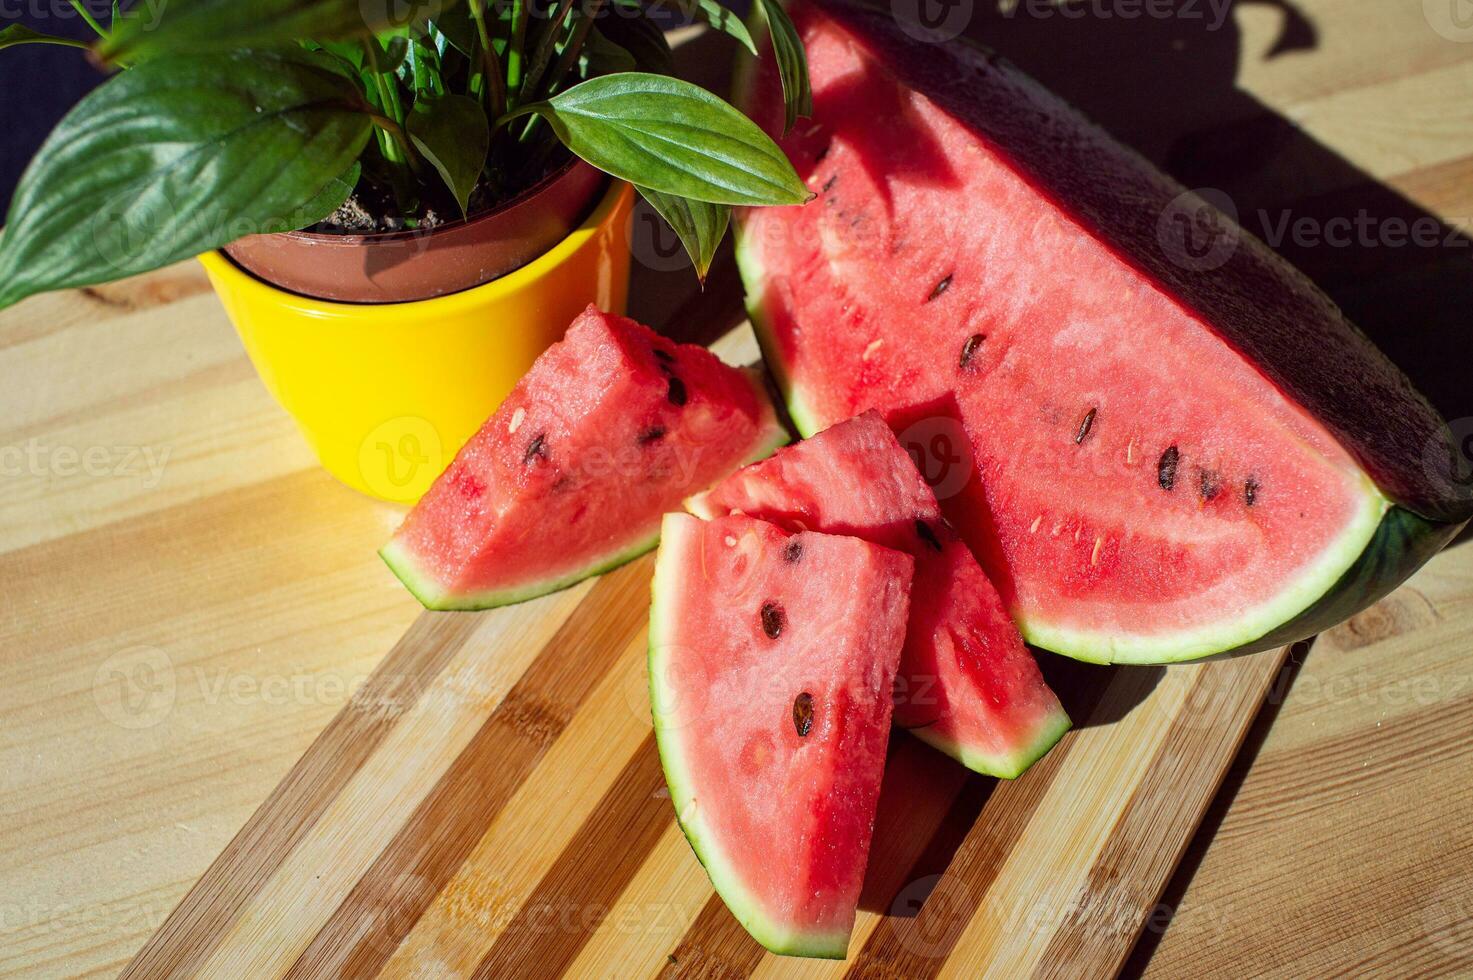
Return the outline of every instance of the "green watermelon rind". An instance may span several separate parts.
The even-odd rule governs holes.
[[[547,579],[510,588],[458,595],[443,587],[422,570],[412,554],[395,537],[379,550],[379,555],[398,579],[425,608],[434,611],[478,611],[516,604],[569,588],[586,579],[609,572],[647,553],[659,543],[658,527],[653,534],[613,553],[596,557],[586,565],[556,574]],[[769,399],[759,370],[740,368],[741,372],[751,385],[763,410],[755,448],[714,480],[711,486],[742,467],[766,458],[790,441],[790,434],[780,421]]]
[[[1231,656],[1278,648],[1314,635],[1348,619],[1391,593],[1455,538],[1468,522],[1452,524],[1427,519],[1406,508],[1392,504],[1377,525],[1374,536],[1352,565],[1329,590],[1296,617],[1249,643],[1221,654]]]
[[[1072,720],[1061,706],[1041,719],[1033,738],[1005,753],[985,752],[973,749],[941,733],[935,725],[908,729],[911,734],[974,772],[1005,779],[1014,779],[1020,776],[1051,749],[1072,726]]]
[[[800,932],[784,927],[765,914],[705,826],[694,793],[694,781],[677,751],[678,731],[658,706],[670,703],[669,695],[661,690],[659,679],[666,676],[667,657],[676,646],[669,638],[673,627],[663,595],[675,595],[680,585],[680,572],[673,558],[667,558],[679,549],[671,548],[660,553],[651,582],[651,604],[648,643],[649,698],[657,748],[679,826],[719,896],[744,929],[765,948],[776,954],[840,960],[846,958],[850,935],[848,930],[841,932]],[[675,530],[669,536],[673,541],[680,532]]]
[[[546,580],[514,588],[456,595],[445,589],[421,571],[413,556],[397,540],[392,540],[378,551],[380,556],[399,580],[426,609],[437,611],[477,611],[517,604],[571,587],[586,579],[609,572],[650,551],[658,544],[659,537],[657,533],[611,556],[597,559],[593,565]]]
[[[1293,622],[1325,596],[1358,561],[1375,539],[1378,526],[1392,506],[1368,478],[1362,476],[1361,506],[1336,539],[1275,595],[1251,609],[1238,612],[1227,622],[1169,634],[1103,634],[1052,624],[1035,617],[1024,618],[1019,624],[1026,642],[1091,663],[1145,665],[1184,662],[1248,648],[1286,623]]]
[[[1366,476],[1362,511],[1310,570],[1268,603],[1219,627],[1204,627],[1185,637],[1179,634],[1161,638],[1099,634],[1058,627],[1014,615],[1021,633],[1030,644],[1076,660],[1101,664],[1167,664],[1250,653],[1283,646],[1331,628],[1394,590],[1465,526],[1428,520],[1388,500]],[[804,438],[823,428],[785,366],[764,307],[766,273],[737,225],[735,255],[747,293],[747,309],[754,333],[794,424]]]
[[[823,428],[816,414],[804,401],[783,360],[764,310],[766,283],[766,273],[759,259],[751,252],[738,222],[733,227],[735,258],[744,287],[745,308],[764,361],[777,386],[789,416],[802,438],[811,437]]]

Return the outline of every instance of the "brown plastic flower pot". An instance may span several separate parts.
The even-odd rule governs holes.
[[[468,289],[498,278],[532,261],[565,238],[592,211],[608,178],[580,159],[575,158],[506,204],[472,218],[422,230],[362,235],[342,235],[300,232],[248,235],[222,249],[240,266],[261,279],[299,295],[352,303],[389,303],[422,300]]]

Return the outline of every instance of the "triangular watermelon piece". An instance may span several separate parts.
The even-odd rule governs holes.
[[[842,958],[846,951],[864,877],[891,721],[891,689],[904,635],[913,560],[901,553],[853,538],[810,533],[789,534],[771,524],[736,516],[705,522],[684,514],[666,515],[653,586],[649,659],[651,698],[658,746],[678,820],[719,895],[748,932],[768,949],[782,954]]]
[[[758,337],[803,435],[875,407],[893,424],[909,415],[964,431],[972,482],[943,497],[944,508],[997,586],[1012,617],[1032,644],[1089,662],[1160,663],[1276,647],[1328,628],[1385,595],[1454,536],[1473,513],[1473,488],[1459,478],[1457,451],[1436,412],[1317,288],[1229,218],[1158,171],[997,56],[963,40],[926,44],[885,5],[833,0],[793,0],[787,7],[803,39],[813,87],[813,118],[783,134],[782,83],[771,57],[758,60],[742,101],[777,140],[817,198],[806,206],[745,209],[739,214],[738,257]]]
[[[1070,726],[1070,721],[1007,614],[999,595],[966,546],[944,521],[935,496],[878,412],[868,411],[741,470],[686,504],[693,513],[708,518],[737,513],[798,529],[850,535],[913,554],[915,577],[907,637],[896,688],[895,722],[977,772],[1009,778],[1017,776],[1044,754]]]
[[[419,502],[380,554],[409,589],[431,609],[476,609],[515,603],[562,588],[618,565],[652,548],[657,540],[661,515],[744,463],[763,457],[788,440],[757,373],[725,365],[703,347],[677,344],[628,318],[610,315],[590,306],[569,328],[564,339],[547,350]]]

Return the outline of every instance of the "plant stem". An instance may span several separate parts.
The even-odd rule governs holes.
[[[418,160],[414,153],[412,144],[402,124],[392,119],[377,113],[370,113],[369,116],[376,126],[390,135],[391,139],[390,145],[402,152],[403,158],[394,162],[408,162],[412,170],[419,172]]]
[[[559,4],[542,33],[534,52],[529,69],[522,82],[519,92],[519,103],[527,102],[539,84],[555,46],[556,39],[571,8],[573,0],[559,0]]]
[[[91,47],[91,43],[84,41],[80,41],[69,38],[59,37],[37,37],[27,39],[27,43],[32,43],[71,47],[83,49],[87,49]]]
[[[567,42],[542,91],[543,96],[550,96],[576,64],[587,37],[602,6],[604,0],[592,0],[589,8],[583,16],[578,19]],[[535,131],[541,116],[534,115],[523,128],[518,138],[519,143],[527,143]]]
[[[523,80],[523,53],[527,25],[530,9],[528,0],[512,0],[512,31],[506,51],[507,72],[506,76],[507,108],[515,108],[520,101],[521,88]]]
[[[491,116],[498,116],[505,111],[507,97],[499,61],[495,52],[484,17],[484,0],[468,0],[471,14],[475,24],[484,62]]]
[[[369,37],[363,39],[363,46],[382,108],[387,113],[397,132],[396,136],[402,136],[403,128],[403,110],[395,89],[384,76],[379,67],[377,42],[376,38]],[[407,160],[405,153],[412,152],[407,140],[402,138],[394,142],[383,142],[384,157],[391,163],[404,164]],[[383,127],[386,131],[395,132],[387,127]]]
[[[574,26],[572,34],[551,74],[547,78],[544,94],[550,96],[576,63],[588,35],[605,0],[592,0],[587,11]]]
[[[82,0],[70,0],[71,5],[81,16],[88,25],[101,38],[108,38],[108,33],[92,15],[87,9]]]

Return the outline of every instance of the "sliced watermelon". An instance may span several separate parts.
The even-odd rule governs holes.
[[[628,561],[656,544],[661,514],[743,464],[764,457],[787,440],[757,373],[726,366],[702,346],[678,345],[630,319],[605,314],[590,306],[569,328],[564,339],[546,351],[410,513],[381,554],[398,577],[428,609],[478,609],[514,603],[559,589]]]
[[[1047,751],[1070,726],[1070,719],[1042,677],[996,591],[966,546],[944,521],[934,495],[878,412],[870,411],[777,452],[772,458],[750,465],[686,503],[693,514],[709,519],[735,513],[779,524],[787,529],[851,535],[913,555],[915,575],[906,640],[896,684],[894,722],[976,771],[1007,778],[1016,777]]]
[[[892,713],[891,690],[904,635],[912,566],[909,556],[853,538],[807,532],[790,535],[773,525],[737,516],[704,522],[683,513],[666,515],[652,592],[649,669],[656,738],[679,823],[722,899],[747,931],[768,949],[782,954],[842,958],[846,952],[865,872]]]
[[[941,504],[982,562],[1028,641],[1084,661],[1168,662],[1279,645],[1328,627],[1390,591],[1453,536],[1473,512],[1471,488],[1457,484],[1444,424],[1407,381],[1312,284],[1255,239],[1117,143],[1012,67],[965,43],[917,44],[887,15],[825,0],[793,5],[813,79],[815,114],[781,143],[818,198],[807,206],[753,210],[740,215],[739,259],[758,335],[803,434],[874,407],[897,429],[963,432],[974,469],[951,485]],[[774,133],[781,132],[780,82],[767,58],[748,81],[748,108]]]

